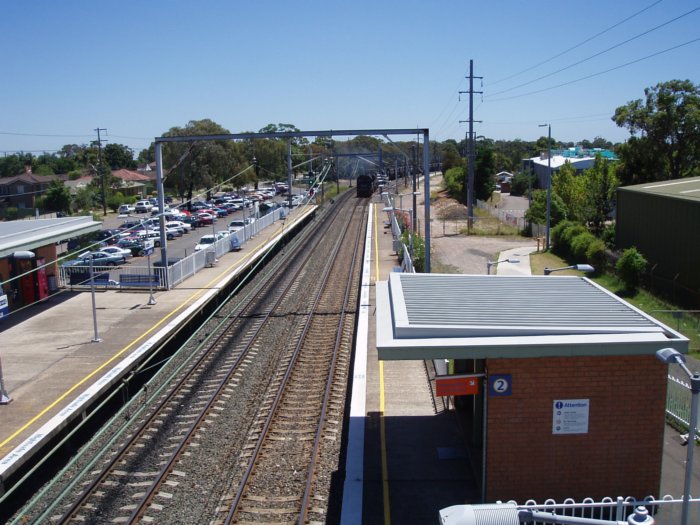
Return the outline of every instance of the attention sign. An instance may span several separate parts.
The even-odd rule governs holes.
[[[553,415],[552,434],[583,434],[588,433],[590,399],[566,399],[564,400],[554,400],[553,405]]]
[[[482,375],[452,375],[448,376],[440,376],[436,377],[436,396],[449,396],[474,395],[479,393],[479,379]]]

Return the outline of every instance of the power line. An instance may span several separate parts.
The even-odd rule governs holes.
[[[630,38],[595,54],[555,71],[526,82],[516,85],[516,86],[487,95],[486,98],[508,92],[526,86],[564,71],[572,68],[626,44],[674,22],[699,10],[700,10],[700,6],[685,13]]]
[[[674,50],[696,42],[700,41],[700,37],[683,43],[635,60],[598,72],[566,82],[545,88],[521,94],[508,97],[504,97],[497,99],[489,100],[489,102],[497,102],[519,98],[548,91],[605,74],[648,59]]]
[[[0,135],[20,136],[43,137],[73,138],[91,138],[93,135],[77,135],[55,134],[46,134],[28,133],[18,132],[4,131],[0,131]]]
[[[658,0],[641,10],[594,35],[571,47],[535,65],[513,74],[493,82],[489,85],[494,85],[504,81],[515,77],[532,70],[553,60],[589,42],[628,21],[658,4],[664,0]]]

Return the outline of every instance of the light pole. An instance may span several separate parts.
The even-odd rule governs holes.
[[[542,124],[538,127],[548,127],[548,165],[547,188],[546,220],[546,250],[548,251],[550,247],[550,240],[551,194],[551,181],[552,177],[551,170],[551,124]]]
[[[698,401],[698,395],[700,392],[700,372],[691,372],[685,364],[686,360],[685,356],[676,350],[671,348],[665,348],[657,351],[656,356],[660,361],[666,364],[678,364],[690,378],[691,384],[691,409],[685,471],[684,492],[682,508],[681,525],[688,525],[691,482],[692,477],[693,459],[696,437]]]
[[[595,272],[595,268],[590,265],[586,264],[577,264],[569,266],[558,268],[544,268],[544,275],[550,275],[552,272],[568,270],[572,270],[571,269],[587,273]]]
[[[487,261],[487,275],[490,275],[490,270],[492,266],[495,266],[501,263],[507,262],[508,263],[516,264],[520,262],[520,260],[516,258],[507,258],[509,259],[505,259],[498,261]]]

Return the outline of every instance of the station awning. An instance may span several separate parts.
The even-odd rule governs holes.
[[[565,276],[505,276],[391,273],[388,281],[377,282],[377,347],[379,360],[519,358],[554,356],[592,356],[654,354],[659,348],[672,347],[683,353],[688,353],[688,339],[586,278]]]

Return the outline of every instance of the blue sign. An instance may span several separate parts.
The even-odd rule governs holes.
[[[1,294],[0,295],[0,319],[1,319],[6,316],[9,315],[9,307],[7,295]]]
[[[508,396],[512,395],[512,374],[494,374],[489,376],[489,396]]]

